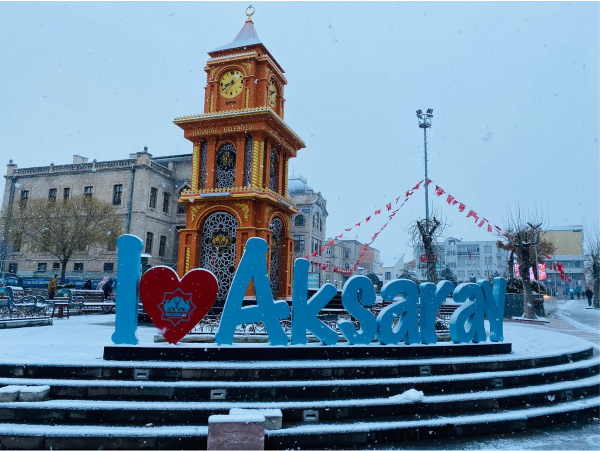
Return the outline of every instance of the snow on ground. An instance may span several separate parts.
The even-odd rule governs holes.
[[[102,359],[104,345],[112,345],[111,336],[114,331],[114,314],[108,315],[89,315],[73,316],[69,319],[55,319],[53,326],[32,327],[0,330],[0,363],[37,364],[55,364],[59,363],[81,365],[121,365],[125,362],[109,362]],[[505,323],[505,342],[513,343],[513,355],[495,356],[493,360],[498,360],[545,355],[555,355],[568,352],[575,352],[589,348],[589,344],[579,338],[547,330],[542,330],[517,323]],[[173,346],[187,347],[216,346],[215,344],[202,345],[187,343],[173,345],[166,343],[154,343],[156,328],[151,325],[142,325],[136,330],[140,345],[161,348]],[[466,357],[453,359],[457,361],[474,361],[478,359],[486,361],[491,357]],[[187,362],[185,366],[202,367],[202,362]],[[163,362],[161,366],[181,366],[181,363]],[[316,362],[298,362],[298,365],[315,366]],[[232,346],[264,346],[264,344],[235,344]],[[337,346],[350,346],[347,344],[341,344]],[[294,362],[285,362],[288,366]],[[382,346],[377,343],[371,346]],[[311,346],[320,346],[318,343]],[[447,362],[447,359],[438,359]],[[435,359],[430,359],[433,364]]]
[[[588,333],[600,334],[600,309],[587,308],[588,304],[587,299],[583,299],[579,300],[575,299],[573,300],[567,300],[566,303],[558,303],[557,309],[554,313],[555,316],[567,322],[576,328]]]

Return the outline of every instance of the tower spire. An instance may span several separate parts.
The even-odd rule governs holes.
[[[244,47],[261,43],[253,24],[252,17],[255,11],[255,9],[251,4],[246,10],[247,19],[244,25],[238,34],[232,42],[226,45],[213,50],[209,53],[237,48]]]

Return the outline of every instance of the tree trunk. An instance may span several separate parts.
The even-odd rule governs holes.
[[[508,261],[508,269],[509,279],[511,282],[514,281],[514,250],[511,250]]]
[[[436,269],[436,265],[435,256],[432,244],[430,239],[429,244],[425,246],[425,249],[428,261],[427,264],[427,268],[428,280],[433,283],[437,285],[438,281]]]
[[[66,260],[61,260],[61,285],[64,285],[66,280],[66,267],[68,260],[69,259],[64,259]]]
[[[525,247],[525,250],[519,249],[517,256],[519,267],[519,271],[523,286],[524,302],[524,307],[523,318],[536,319],[537,317],[535,311],[534,297],[532,291],[529,273],[530,262],[529,255],[529,249]]]
[[[592,265],[593,287],[593,306],[596,308],[600,308],[600,258],[594,258]]]

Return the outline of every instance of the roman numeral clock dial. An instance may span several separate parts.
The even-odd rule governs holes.
[[[275,108],[277,104],[278,94],[278,88],[276,83],[275,80],[271,80],[270,82],[268,94],[268,99],[269,105],[273,108]]]
[[[225,72],[221,77],[219,81],[219,91],[222,96],[226,98],[233,98],[238,96],[242,92],[243,88],[243,73],[239,70],[233,69]]]

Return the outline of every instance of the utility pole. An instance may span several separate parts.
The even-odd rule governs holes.
[[[425,177],[424,181],[425,185],[425,211],[426,215],[425,222],[425,232],[428,237],[430,232],[429,221],[428,188],[429,183],[428,174],[428,165],[427,142],[426,130],[431,127],[431,123],[433,115],[433,109],[429,108],[424,114],[420,108],[416,111],[419,127],[423,129],[424,135],[424,157]],[[427,271],[427,276],[429,281],[429,271]],[[427,264],[428,266],[432,263],[428,261]],[[435,262],[433,262],[434,266]]]

